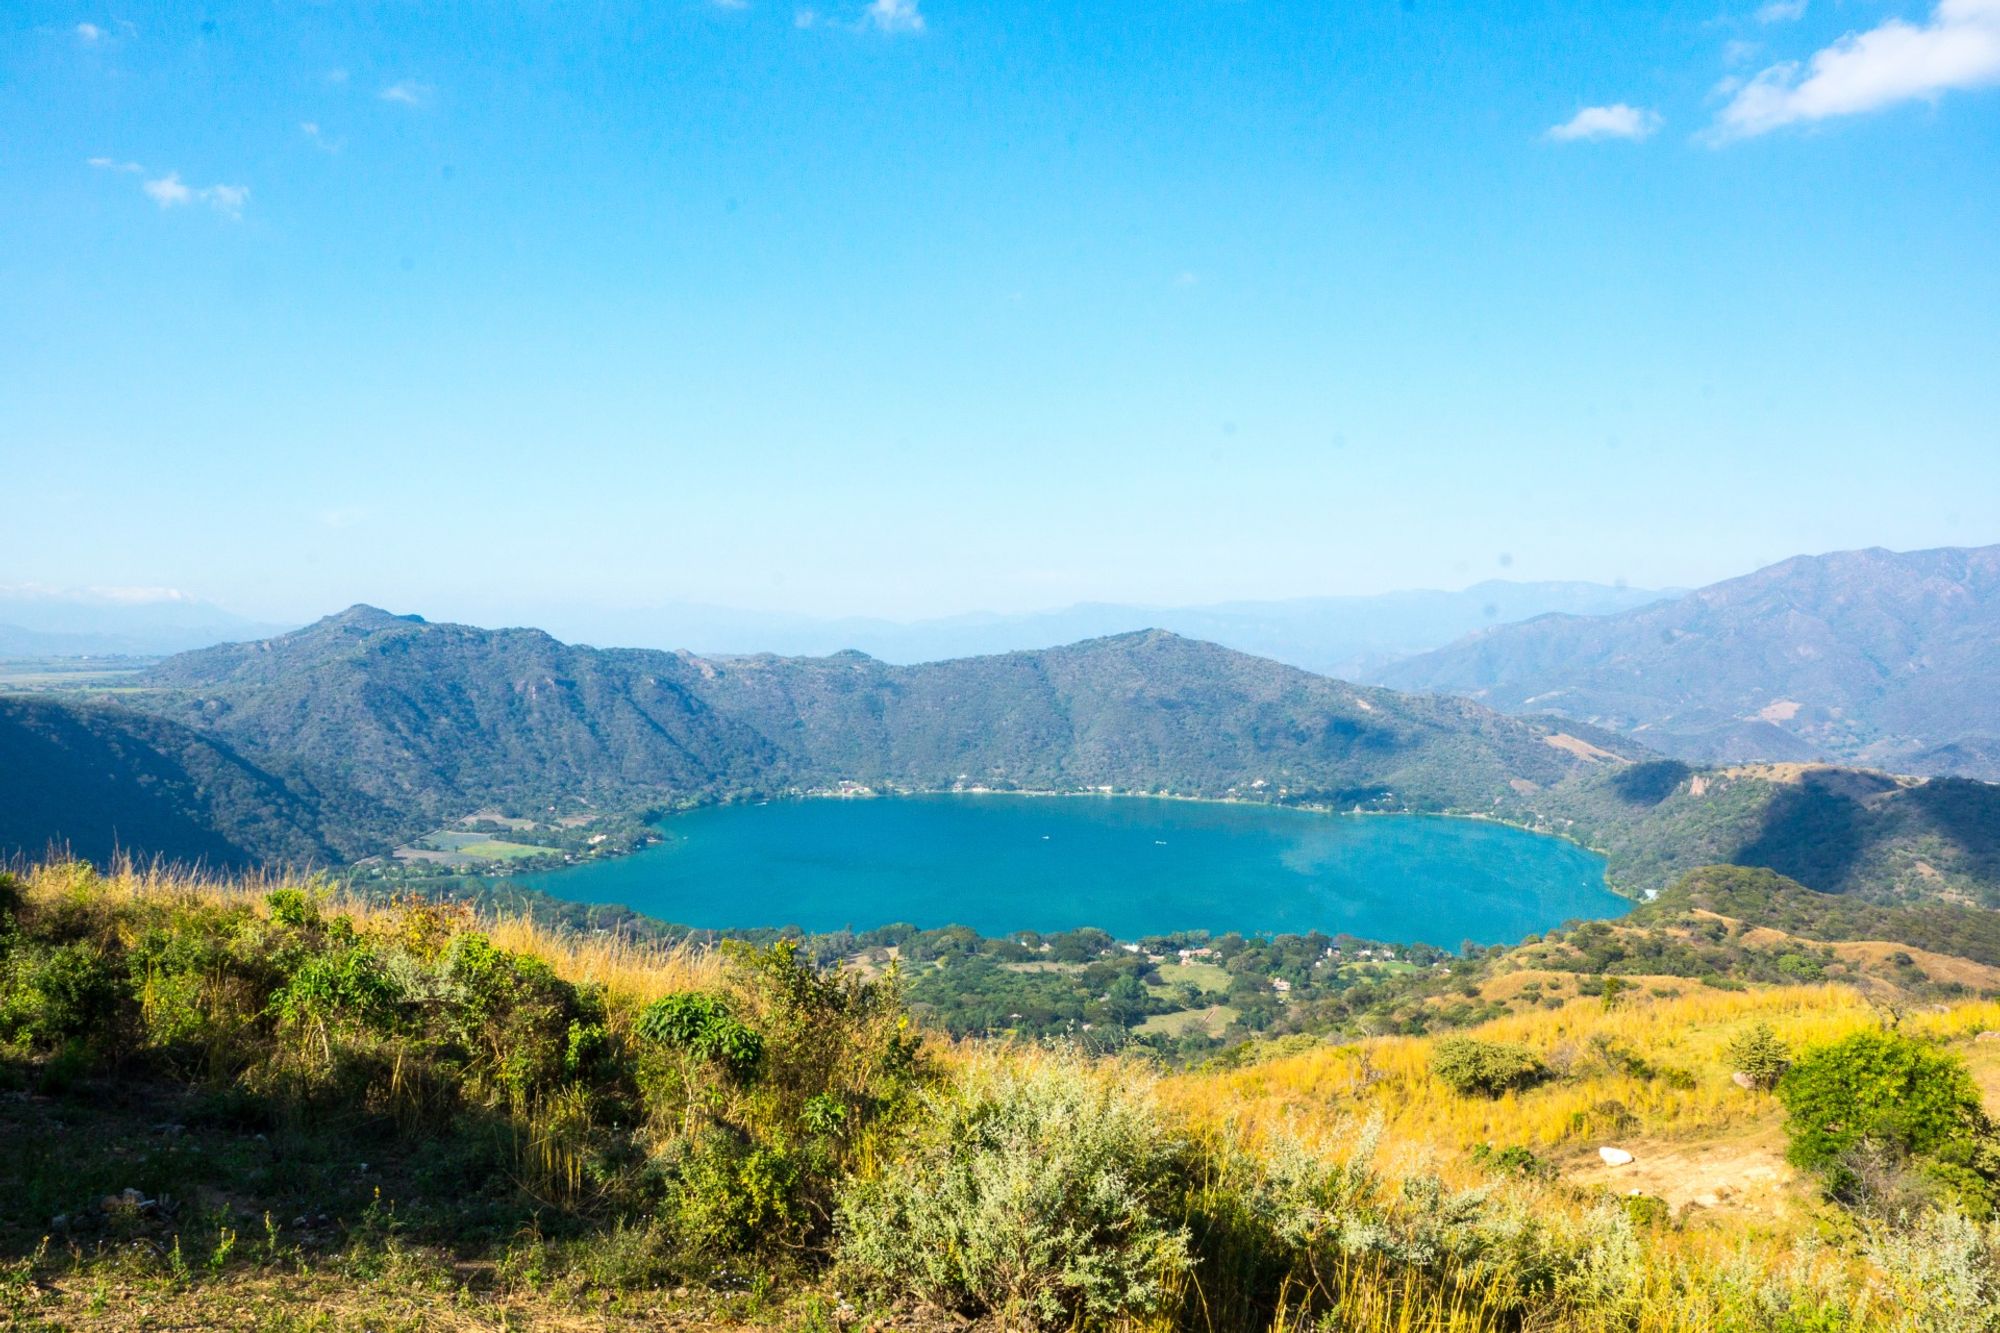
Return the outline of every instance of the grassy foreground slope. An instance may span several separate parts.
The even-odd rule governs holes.
[[[118,875],[64,863],[7,883],[0,916],[0,1243],[0,1299],[16,1322],[66,1327],[929,1326],[1495,1330],[1973,1328],[2000,1299],[1980,1189],[1932,1192],[1917,1164],[1884,1174],[1922,1207],[1897,1222],[1825,1201],[1819,1179],[1787,1164],[1781,1097],[1735,1083],[1743,1039],[1758,1032],[1805,1064],[1828,1043],[1883,1033],[1992,1079],[2000,1006],[1977,1001],[1896,1014],[1841,986],[1718,989],[1669,979],[1604,995],[1554,997],[1463,1034],[1281,1043],[1232,1068],[1171,1074],[1049,1047],[951,1044],[908,1025],[893,972],[872,980],[812,970],[791,949],[656,950],[471,919],[424,902],[378,908],[325,901],[303,886]],[[1636,1161],[1608,1168],[1603,1146],[1624,1147]]]

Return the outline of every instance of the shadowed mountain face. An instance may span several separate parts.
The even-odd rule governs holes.
[[[0,699],[0,852],[12,850],[38,856],[53,847],[102,863],[121,852],[236,867],[262,861],[302,864],[335,860],[343,850],[318,834],[325,814],[311,792],[299,792],[221,743],[175,723],[112,706],[62,704],[48,699]]]
[[[1334,680],[1154,630],[1056,649],[897,667],[852,652],[825,658],[701,658],[686,654],[567,646],[538,631],[435,625],[360,606],[291,635],[182,655],[156,669],[146,706],[328,787],[350,787],[384,806],[430,820],[493,802],[532,807],[578,800],[609,806],[848,781],[921,787],[961,784],[1033,788],[1097,786],[1211,795],[1240,791],[1430,808],[1488,809],[1616,756],[1582,739],[1553,743],[1554,725],[1504,717],[1460,699],[1414,698]]]
[[[1553,615],[1494,629],[1383,670],[1379,679],[1394,688],[1458,693],[1509,712],[1555,712],[1628,733],[1656,750],[1697,761],[1829,759],[1906,771],[2000,777],[2000,546],[1899,553],[1876,549],[1793,559],[1652,607],[1601,617]]]

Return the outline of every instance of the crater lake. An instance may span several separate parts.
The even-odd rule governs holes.
[[[1479,820],[1403,815],[1339,815],[1260,805],[1123,797],[951,794],[721,805],[669,816],[658,825],[666,841],[635,854],[514,878],[515,882],[576,902],[620,904],[662,921],[715,929],[792,925],[816,932],[907,922],[926,929],[956,923],[990,936],[1096,926],[1124,939],[1190,929],[1251,934],[1320,932],[1439,945],[1510,943],[1573,919],[1615,917],[1633,905],[1606,887],[1602,857],[1565,841]]]

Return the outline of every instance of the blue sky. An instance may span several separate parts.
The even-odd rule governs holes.
[[[178,587],[262,617],[300,618],[363,599],[429,614],[531,620],[537,608],[695,600],[759,608],[904,616],[1112,599],[1171,603],[1466,584],[1492,575],[1694,585],[1804,550],[2000,541],[2000,0],[1692,5],[1113,3],[1047,7],[937,0],[667,0],[636,5],[12,5],[0,31],[0,426],[8,516],[0,532],[0,584]]]

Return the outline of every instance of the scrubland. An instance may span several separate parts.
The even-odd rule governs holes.
[[[792,947],[663,948],[472,916],[428,902],[347,902],[311,884],[68,865],[26,869],[0,895],[0,1310],[23,1327],[991,1327],[1278,1330],[1976,1329],[2000,1312],[1993,1136],[1975,1091],[1994,1071],[2000,1005],[1978,1001],[1898,1010],[1843,986],[1631,988],[1520,1012],[1458,1033],[1269,1041],[1224,1066],[1169,1069],[1050,1044],[954,1042],[910,1024],[894,971],[869,979],[811,968]],[[1752,1036],[1773,1054],[1770,1079],[1739,1079]],[[1909,1097],[1911,1068],[1949,1097]]]

